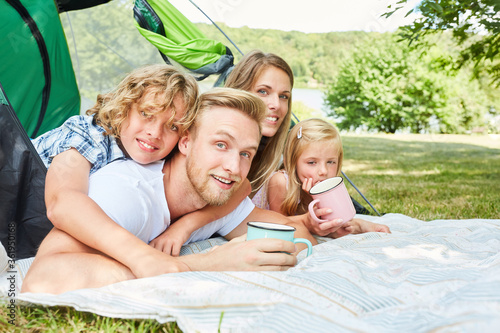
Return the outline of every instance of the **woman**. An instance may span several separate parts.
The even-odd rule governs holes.
[[[262,138],[258,152],[253,161],[248,177],[252,187],[251,199],[259,207],[263,207],[259,203],[260,201],[267,202],[267,191],[260,191],[271,175],[279,167],[291,119],[291,96],[293,85],[293,73],[289,65],[280,57],[271,53],[266,53],[256,50],[247,54],[240,60],[226,80],[225,86],[248,91],[255,94],[263,100],[267,107],[267,116],[262,126]]]

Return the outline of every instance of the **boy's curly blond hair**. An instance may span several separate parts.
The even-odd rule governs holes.
[[[118,85],[114,90],[108,93],[98,95],[96,104],[85,113],[88,115],[93,115],[95,122],[106,130],[106,135],[112,135],[119,139],[123,121],[127,118],[133,104],[141,102],[146,93],[152,93],[155,97],[155,104],[141,105],[147,108],[157,108],[163,111],[170,109],[173,111],[169,121],[173,124],[176,113],[180,111],[174,109],[174,99],[180,97],[185,108],[185,113],[181,120],[175,124],[179,127],[179,135],[182,135],[185,130],[191,125],[196,115],[197,108],[198,86],[196,81],[191,75],[182,73],[173,66],[163,64],[146,66],[136,69],[127,75]]]

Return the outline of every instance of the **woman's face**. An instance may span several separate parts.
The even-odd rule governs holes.
[[[251,92],[263,100],[267,108],[267,115],[262,124],[262,135],[268,137],[273,137],[276,133],[288,112],[288,104],[291,97],[291,86],[290,79],[284,71],[276,67],[270,66],[265,69],[257,79],[252,87]]]

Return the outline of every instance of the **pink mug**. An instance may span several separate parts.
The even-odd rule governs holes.
[[[340,218],[345,222],[352,220],[356,213],[354,206],[343,181],[343,177],[334,177],[321,181],[312,187],[309,192],[313,199],[308,208],[311,216],[316,222],[320,223]],[[328,208],[332,209],[332,213],[322,216],[323,220],[317,217],[314,212],[314,206],[317,202],[319,208]]]

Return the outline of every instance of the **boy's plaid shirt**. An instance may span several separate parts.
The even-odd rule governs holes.
[[[119,147],[116,140],[113,136],[104,135],[105,131],[102,127],[92,123],[93,117],[91,116],[80,115],[71,117],[61,126],[37,137],[32,142],[47,168],[50,164],[55,156],[69,149],[74,148],[92,164],[90,174],[116,159],[125,158],[125,155]]]

